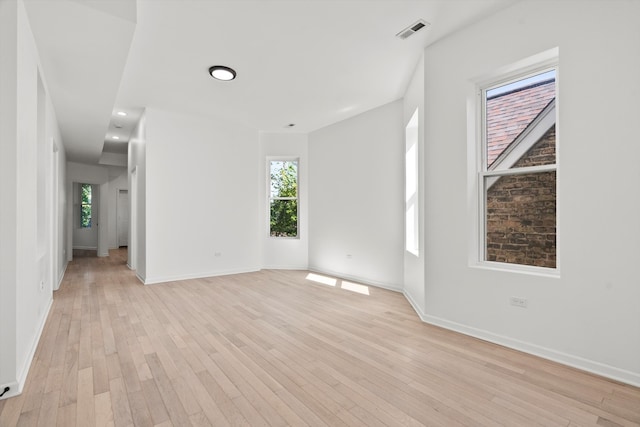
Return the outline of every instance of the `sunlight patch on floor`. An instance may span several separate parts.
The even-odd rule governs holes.
[[[306,277],[307,280],[309,280],[322,284],[335,287],[337,283],[337,279],[332,278],[325,276],[313,273],[309,273]]]
[[[364,295],[370,295],[368,286],[344,280],[337,279],[332,277],[322,275],[314,273],[309,273],[306,277],[306,279],[317,283],[329,286],[336,287],[352,292],[358,293]]]
[[[341,288],[350,291],[358,293],[365,295],[369,295],[369,288],[368,286],[355,283],[343,280],[341,282]]]

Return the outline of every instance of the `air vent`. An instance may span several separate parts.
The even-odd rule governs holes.
[[[406,39],[417,32],[424,28],[429,26],[431,24],[421,19],[419,20],[403,30],[396,34],[396,36],[403,40]]]

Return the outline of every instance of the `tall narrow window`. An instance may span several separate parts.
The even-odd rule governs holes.
[[[298,219],[298,160],[272,160],[269,162],[270,180],[270,236],[277,237],[286,237],[293,238],[298,237],[299,224]]]
[[[419,253],[419,214],[418,191],[419,178],[418,177],[419,166],[418,161],[418,148],[419,116],[418,109],[416,109],[405,129],[405,146],[406,150],[405,157],[405,246],[407,251],[417,256]]]
[[[81,228],[92,228],[92,188],[91,184],[80,184],[81,194],[81,205],[80,224]]]
[[[556,145],[556,68],[545,68],[518,78],[482,88],[482,107],[483,115],[482,166],[479,172],[482,256],[484,261],[550,268],[556,268]]]

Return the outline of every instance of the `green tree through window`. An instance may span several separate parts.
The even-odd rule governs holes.
[[[288,160],[286,161],[279,160],[275,161],[270,161],[270,235],[276,237],[298,237],[298,164],[297,160]]]
[[[80,222],[81,228],[91,228],[92,224],[92,186],[89,184],[81,184],[81,213]]]

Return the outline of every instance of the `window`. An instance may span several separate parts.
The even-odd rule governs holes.
[[[269,161],[270,181],[270,236],[275,237],[286,237],[293,238],[298,237],[298,159],[294,160],[273,160]]]
[[[419,168],[418,151],[419,114],[417,109],[416,109],[405,129],[405,235],[405,247],[407,251],[417,256],[419,255],[419,219],[418,186],[419,182],[418,175]]]
[[[481,87],[482,135],[481,166],[478,173],[480,211],[480,245],[481,261],[502,263],[525,266],[556,268],[556,231],[557,225],[556,198],[557,176],[556,153],[556,67],[548,65],[523,75]]]
[[[80,187],[81,207],[80,218],[80,224],[81,228],[92,228],[92,188],[91,184],[81,184]]]

